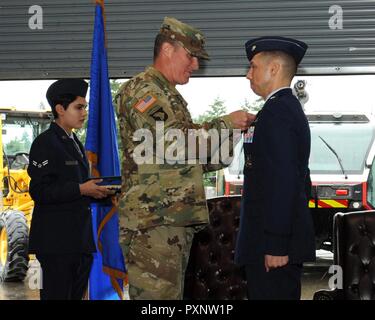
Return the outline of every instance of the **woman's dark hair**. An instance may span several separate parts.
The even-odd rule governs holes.
[[[75,95],[69,94],[58,95],[53,101],[53,104],[52,111],[54,118],[57,119],[58,117],[58,115],[56,111],[56,105],[58,104],[62,105],[65,110],[66,110],[71,103],[76,100],[77,97]]]

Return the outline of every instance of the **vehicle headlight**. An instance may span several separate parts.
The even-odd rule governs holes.
[[[361,203],[359,202],[354,202],[353,201],[352,206],[354,209],[359,209],[361,207]]]

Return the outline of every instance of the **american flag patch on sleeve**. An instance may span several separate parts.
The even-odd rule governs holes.
[[[156,98],[150,95],[147,95],[147,96],[140,100],[134,107],[135,108],[140,112],[142,113],[144,112],[152,106],[157,100]]]

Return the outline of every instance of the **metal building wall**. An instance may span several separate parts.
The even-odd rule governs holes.
[[[164,16],[173,16],[200,28],[207,35],[207,47],[212,59],[195,75],[204,76],[241,76],[245,74],[248,64],[244,52],[244,43],[248,38],[266,35],[279,35],[295,37],[308,43],[310,47],[299,71],[300,74],[312,74],[375,73],[375,0],[350,0],[338,1],[316,0],[230,0],[106,0],[106,9],[110,76],[114,78],[130,77],[152,62],[152,53],[153,41]],[[63,77],[89,77],[89,72],[94,12],[94,0],[0,0],[0,80],[11,79],[53,79]],[[39,5],[43,10],[43,29],[30,30],[28,21],[32,15],[27,12],[32,5]],[[328,23],[333,14],[328,11],[332,5],[340,5],[343,10],[343,29],[331,30]]]

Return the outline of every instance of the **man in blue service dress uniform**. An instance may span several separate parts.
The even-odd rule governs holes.
[[[34,253],[41,264],[42,272],[42,287],[40,291],[40,300],[78,300],[83,298],[87,287],[92,261],[92,252],[96,251],[93,239],[90,206],[90,198],[104,198],[111,192],[106,188],[98,185],[92,180],[88,180],[89,174],[89,168],[84,149],[77,137],[72,130],[82,127],[87,114],[85,109],[87,103],[85,99],[88,85],[83,79],[63,79],[55,82],[49,87],[46,95],[55,119],[47,130],[36,138],[31,147],[28,173],[31,178],[30,187],[30,194],[35,203],[30,232],[29,253]]]
[[[306,51],[307,45],[301,41],[280,37],[262,37],[246,42],[246,51],[250,66],[247,76],[254,92],[265,100],[264,106],[257,116],[256,120],[244,135],[244,151],[245,155],[244,184],[240,223],[235,257],[236,263],[245,266],[247,280],[248,298],[256,300],[300,299],[302,263],[315,260],[315,242],[313,224],[308,207],[309,190],[311,185],[308,166],[310,150],[310,132],[308,123],[300,103],[292,93],[290,85],[298,66]]]

